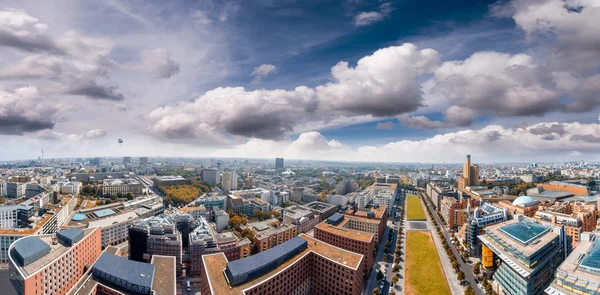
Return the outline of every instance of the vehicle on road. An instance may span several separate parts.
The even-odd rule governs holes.
[[[187,291],[191,291],[191,284],[189,280],[188,280],[186,284],[187,284],[186,289]]]

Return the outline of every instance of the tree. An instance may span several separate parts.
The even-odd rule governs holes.
[[[396,275],[395,274],[392,278],[393,285],[394,284],[396,284],[399,280],[398,276]]]
[[[485,290],[486,294],[492,294],[494,291],[492,286],[489,282],[485,287]]]
[[[481,274],[480,265],[482,264],[478,263],[476,264],[475,265],[473,271],[473,273],[477,276]]]
[[[384,275],[382,271],[380,269],[377,273],[377,277],[376,275],[377,280],[380,280],[384,278]]]
[[[474,295],[475,293],[471,285],[468,285],[466,289],[465,290],[464,295]]]
[[[377,287],[373,289],[372,294],[373,295],[378,295],[379,294],[379,290]]]
[[[465,275],[463,271],[462,270],[460,271],[459,272],[457,276],[457,278],[459,281],[463,281],[465,279]]]

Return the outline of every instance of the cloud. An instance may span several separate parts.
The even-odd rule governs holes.
[[[50,102],[41,97],[38,91],[35,87],[22,87],[12,91],[0,90],[0,134],[9,135],[22,135],[26,133],[47,129],[52,129],[57,122],[64,120],[60,113],[62,106]]]
[[[575,134],[570,137],[571,142],[572,141],[579,141],[587,143],[600,143],[600,136],[592,134]]]
[[[444,121],[432,120],[423,115],[403,115],[397,116],[398,120],[407,127],[417,129],[435,129],[440,128],[463,127],[471,124],[476,114],[474,110],[457,106],[450,106],[445,111]]]
[[[162,48],[157,48],[152,50],[145,50],[141,51],[140,56],[140,60],[139,64],[133,66],[133,68],[140,69],[146,71],[155,77],[160,78],[166,79],[170,78],[178,73],[180,69],[180,64],[172,59],[170,53],[166,49]]]
[[[172,139],[179,138],[185,138],[189,140],[197,140],[208,127],[213,133],[270,139],[282,138],[285,133],[293,131],[294,126],[314,116],[317,103],[314,89],[303,86],[291,90],[263,90],[248,91],[241,87],[230,87],[213,89],[191,102],[182,102],[178,104],[157,108],[145,117],[152,122],[148,129],[155,137]]]
[[[565,126],[561,124],[557,123],[548,124],[542,123],[528,129],[529,132],[536,135],[555,135],[562,136],[566,133]]]
[[[552,79],[544,74],[543,70],[538,67],[531,56],[524,54],[513,55],[495,52],[478,52],[464,60],[444,62],[435,72],[437,84],[433,90],[444,94],[452,105],[471,110],[481,115],[514,116],[540,116],[548,112],[561,109],[560,92],[555,91],[548,83]]]
[[[317,132],[309,132],[300,134],[296,140],[277,141],[257,139],[250,139],[245,143],[229,149],[222,149],[215,152],[212,156],[266,158],[275,155],[282,155],[287,158],[300,159],[314,159],[372,161],[391,162],[458,162],[462,160],[465,154],[473,154],[477,162],[500,162],[533,161],[550,157],[556,160],[569,159],[575,150],[581,155],[596,156],[600,147],[600,137],[589,136],[587,141],[582,139],[583,135],[600,134],[600,124],[590,124],[550,122],[537,124],[518,128],[506,128],[496,125],[487,126],[480,129],[473,129],[439,134],[432,137],[419,140],[402,140],[378,146],[366,146],[351,147],[334,140],[329,140]],[[565,131],[565,136],[549,141],[529,131],[556,125],[560,125]]]
[[[213,23],[213,20],[209,17],[206,14],[206,13],[200,10],[194,10],[192,13],[192,18],[196,24],[203,25],[208,25]]]
[[[93,81],[83,81],[77,84],[71,85],[65,92],[72,95],[76,95],[83,96],[93,99],[101,100],[122,101],[124,98],[123,94],[116,92],[117,86],[112,86],[100,85]]]
[[[376,129],[383,130],[391,130],[393,128],[394,124],[394,123],[390,121],[388,122],[378,122],[376,126]]]
[[[340,62],[332,68],[333,82],[316,87],[318,97],[324,107],[335,112],[347,115],[371,115],[377,117],[390,116],[413,112],[422,105],[422,91],[416,77],[432,72],[439,64],[439,55],[434,49],[425,49],[419,50],[412,44],[406,43],[400,46],[393,46],[377,50],[373,54],[360,59],[355,68],[351,68],[347,62]]]
[[[9,8],[0,10],[0,46],[10,47],[29,52],[43,52],[43,51],[59,53],[61,50],[57,48],[51,38],[45,35],[48,26],[29,14],[22,10]]]
[[[358,118],[391,116],[415,111],[422,103],[422,94],[416,77],[432,72],[439,63],[439,54],[431,49],[418,50],[414,45],[407,43],[378,50],[374,53],[359,60],[355,68],[351,68],[347,62],[340,62],[332,68],[332,82],[312,88],[300,86],[292,90],[266,89],[247,91],[241,87],[217,88],[207,92],[191,102],[184,102],[155,109],[146,117],[150,122],[149,132],[159,138],[177,138],[198,136],[195,130],[204,125],[212,127],[216,132],[228,135],[267,139],[280,139],[304,126],[333,126],[349,121],[354,117]],[[275,67],[271,65],[258,67],[254,71],[257,76],[270,74]],[[186,118],[180,121],[173,119],[181,116]]]
[[[383,20],[388,17],[390,13],[394,10],[390,3],[382,3],[379,7],[379,11],[374,11],[362,12],[355,16],[354,21],[354,25],[358,27],[367,26],[372,24]]]
[[[276,71],[276,66],[275,66],[271,64],[263,64],[259,66],[254,68],[250,75],[254,77],[253,81],[251,82],[254,84],[260,83],[261,80],[266,77],[270,74]]]
[[[105,130],[99,129],[93,129],[86,132],[79,134],[67,134],[50,130],[45,130],[39,131],[30,135],[33,138],[48,141],[75,142],[79,142],[95,140],[103,138],[109,133]]]
[[[595,69],[600,63],[600,35],[596,32],[600,26],[600,2],[591,0],[513,0],[496,10],[501,11],[500,16],[511,16],[519,27],[525,31],[530,39],[538,38],[544,41],[550,38],[554,41],[551,45],[549,55],[549,61],[556,69],[565,70],[580,70]]]

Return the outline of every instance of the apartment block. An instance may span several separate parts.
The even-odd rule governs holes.
[[[103,219],[93,221],[89,222],[88,227],[91,228],[97,227],[101,228],[101,244],[103,249],[110,245],[116,245],[124,242],[128,240],[128,228],[135,222],[139,219],[137,214],[133,211],[129,211],[124,213],[113,216]]]

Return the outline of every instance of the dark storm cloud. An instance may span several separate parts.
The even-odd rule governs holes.
[[[7,135],[21,135],[28,132],[33,132],[42,130],[47,129],[52,129],[56,123],[47,120],[43,118],[35,119],[27,118],[20,115],[9,115],[7,116],[0,116],[0,134]]]
[[[581,135],[583,134],[574,134],[576,135],[572,135],[570,138],[571,141],[582,141],[588,143],[600,143],[600,136],[593,135],[589,134]]]
[[[84,84],[72,86],[67,92],[68,94],[85,96],[89,98],[99,100],[122,101],[124,98],[123,94],[116,92],[117,86],[110,86],[100,85],[93,81]]]

